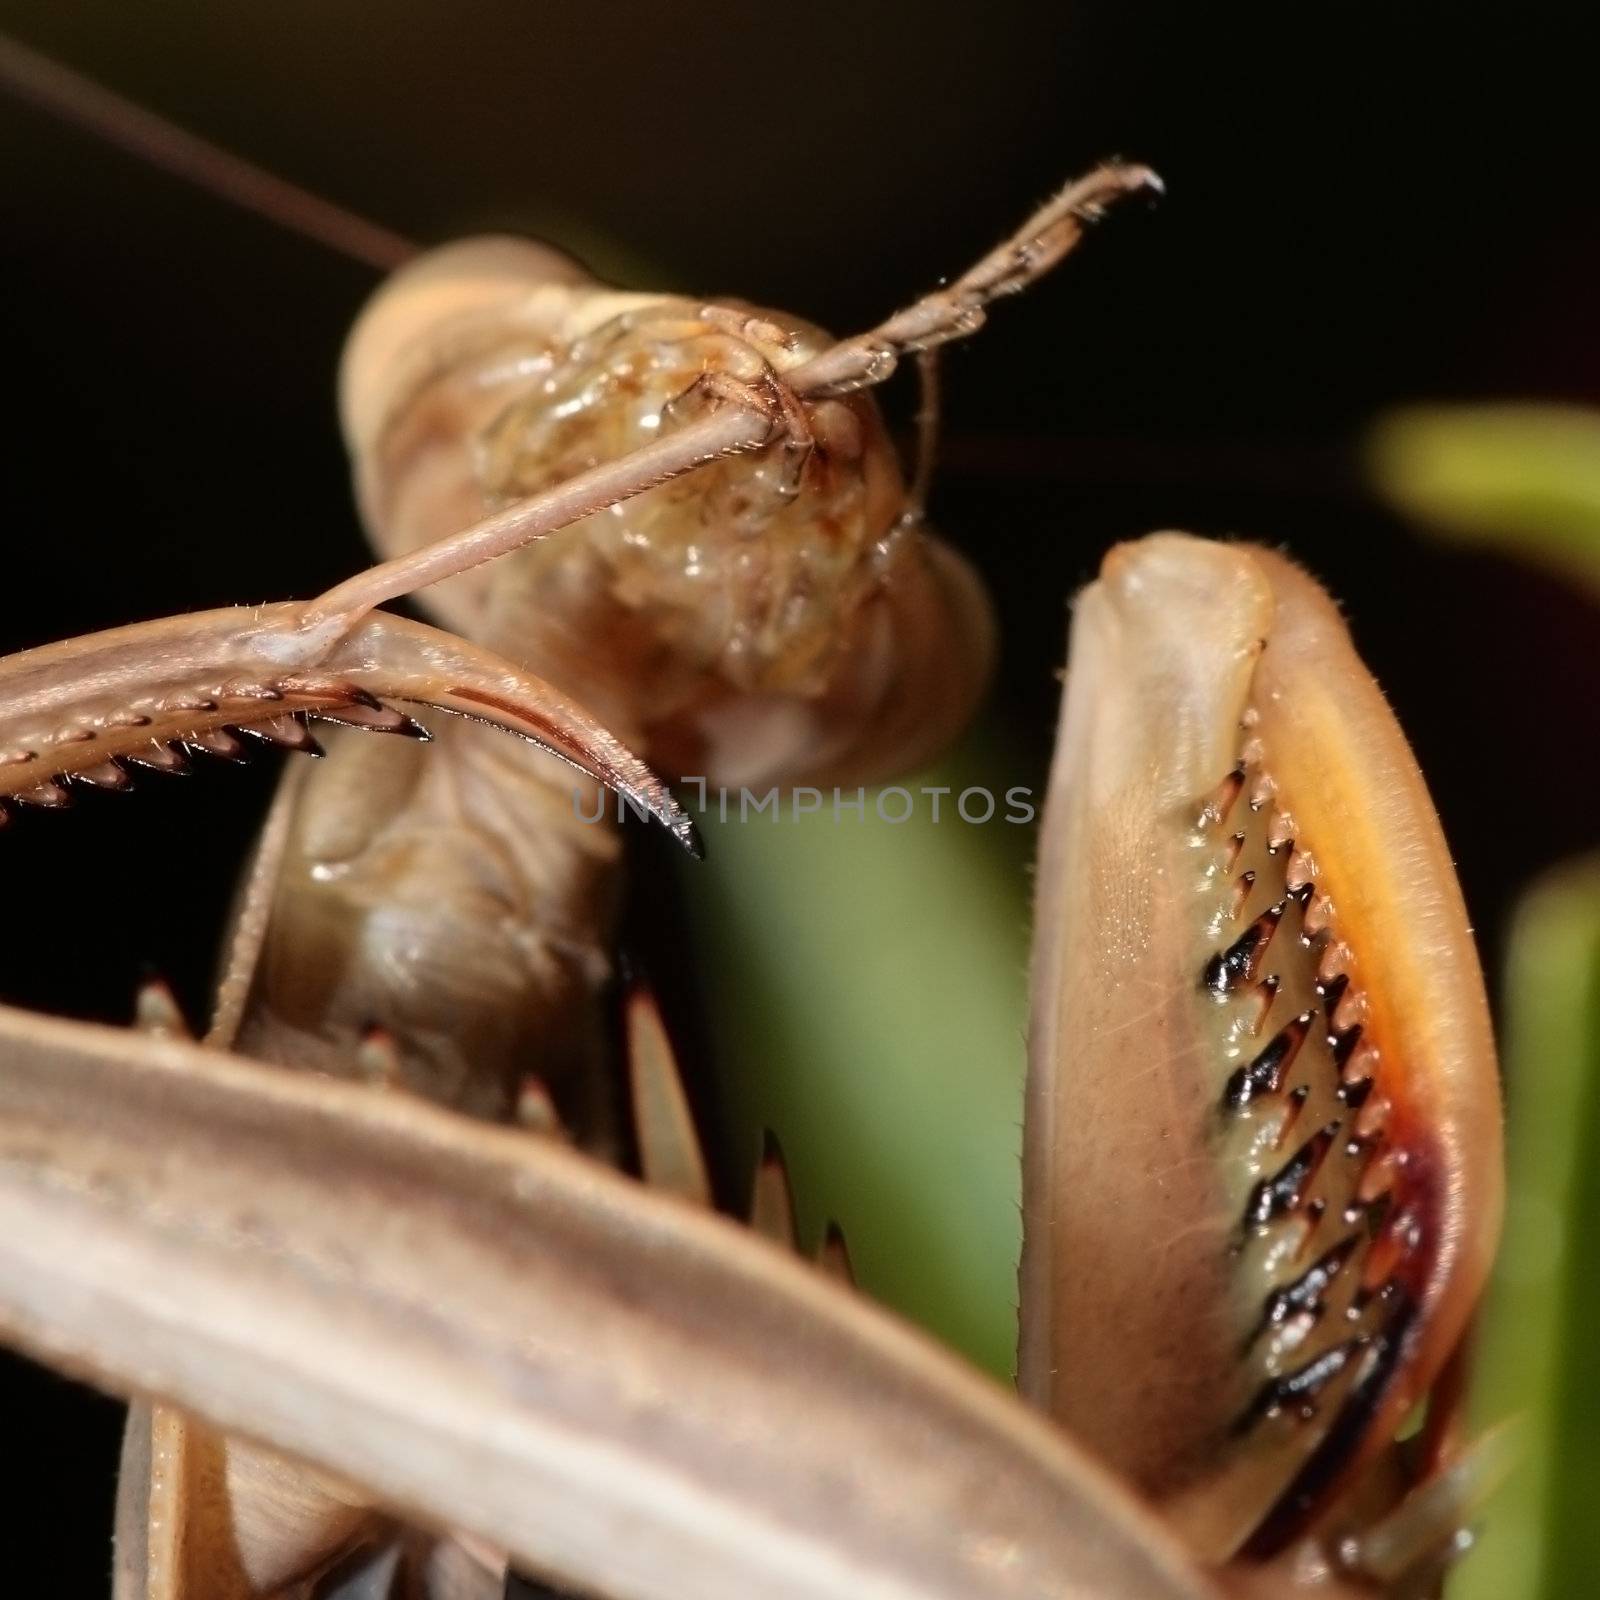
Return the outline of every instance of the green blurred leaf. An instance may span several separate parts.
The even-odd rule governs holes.
[[[1515,920],[1507,973],[1505,1054],[1508,1108],[1508,1204],[1504,1239],[1484,1316],[1473,1405],[1476,1426],[1519,1416],[1518,1464],[1484,1513],[1481,1546],[1452,1583],[1451,1600],[1553,1600],[1591,1593],[1600,1567],[1600,1522],[1593,1510],[1594,1486],[1600,1479],[1600,1280],[1593,1271],[1590,1230],[1600,1213],[1600,862],[1599,858],[1562,869],[1537,885],[1526,897]]]
[[[869,791],[862,817],[849,807],[795,819],[791,808],[739,818],[735,793],[727,822],[704,816],[709,860],[686,879],[733,1132],[751,1160],[769,1127],[781,1142],[795,1187],[803,1235],[811,1244],[830,1217],[842,1225],[861,1286],[1007,1380],[1014,1365],[1019,1170],[1028,937],[1027,871],[1035,830],[1006,820],[1005,782],[967,762],[907,782],[916,806],[907,822],[885,821]],[[967,784],[984,784],[997,795],[995,819],[974,825],[956,815],[956,798]],[[948,785],[936,824],[921,785]],[[885,789],[891,817],[905,803]]]
[[[1503,403],[1494,405],[1418,407],[1389,413],[1376,424],[1367,442],[1367,468],[1378,491],[1412,519],[1454,537],[1500,545],[1600,583],[1600,411],[1551,405]]]

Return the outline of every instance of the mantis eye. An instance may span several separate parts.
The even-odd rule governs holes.
[[[1024,1390],[1162,1505],[1206,1560],[1273,1552],[1313,1522],[1352,1475],[1387,1444],[1458,1345],[1492,1259],[1502,1199],[1500,1101],[1483,983],[1447,850],[1416,763],[1328,596],[1280,555],[1166,534],[1116,549],[1078,603],[1039,882],[1025,1189],[1021,1376]]]

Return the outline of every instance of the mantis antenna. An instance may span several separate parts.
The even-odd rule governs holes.
[[[18,99],[108,143],[217,198],[383,273],[394,271],[420,253],[418,244],[348,209],[280,177],[184,129],[7,36],[0,33],[0,88]]]

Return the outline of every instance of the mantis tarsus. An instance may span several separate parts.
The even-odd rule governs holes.
[[[1236,1210],[1173,1285],[1198,1330],[1245,1315],[1196,1356],[1195,1390],[1231,1388],[1251,1290],[1232,1280],[1263,1251],[1274,1350],[1242,1415],[1267,1394],[1271,1441],[1241,1435],[1240,1412],[1146,1417],[1174,1434],[1160,1460],[1117,1462],[1171,1517],[1165,1526],[1076,1447],[881,1316],[733,1232],[556,1149],[368,1090],[284,1077],[192,1047],[5,1015],[5,1176],[17,1226],[0,1305],[15,1339],[54,1360],[315,1463],[432,1530],[460,1532],[492,1582],[503,1556],[611,1596],[772,1593],[1205,1595],[1210,1565],[1253,1583],[1267,1561],[1343,1563],[1327,1582],[1425,1587],[1454,1528],[1452,1504],[1396,1511],[1413,1468],[1385,1449],[1402,1403],[1433,1387],[1479,1286],[1496,1219],[1497,1115],[1471,948],[1415,767],[1305,581],[1273,561],[1167,538],[1120,553],[1083,607],[1041,900],[1023,1375],[1029,1394],[1115,1458],[1117,1437],[1085,1418],[1067,1366],[1098,1279],[1054,1258],[1057,1237],[1115,1249],[1094,1215],[1127,1183],[1170,1197],[1169,1172],[1214,1159]],[[545,687],[442,635],[368,614],[374,604],[463,571],[629,494],[743,452],[788,495],[812,448],[851,455],[860,426],[818,408],[886,374],[892,353],[973,331],[981,301],[1046,269],[1105,200],[1150,186],[1143,169],[1110,167],[1073,189],[965,279],[861,340],[798,355],[779,331],[693,312],[694,337],[741,339],[760,359],[702,386],[703,416],[673,414],[655,445],[513,505],[470,535],[428,544],[305,605],[189,618],[16,657],[0,666],[0,777],[11,796],[54,804],[63,778],[115,786],[128,760],[176,740],[226,750],[235,726],[298,742],[294,711],[394,728],[386,697],[475,713],[551,744],[685,832],[668,796],[613,740]],[[1403,1281],[1424,1326],[1387,1317],[1332,1341],[1313,1382],[1291,1356],[1325,1311],[1345,1234],[1290,1262],[1336,1210],[1372,1206],[1393,1188],[1401,1215],[1374,1214],[1371,1251],[1431,1262],[1410,1279],[1374,1269],[1367,1292]],[[1257,969],[1269,932],[1207,952],[1233,917],[1284,919],[1305,918],[1304,1023],[1327,1034],[1353,1122],[1344,1126],[1291,1073],[1307,1050],[1249,1044],[1300,977]],[[1434,1186],[1316,1189],[1334,1140],[1426,1169]],[[1258,1012],[1210,1037],[1189,1016],[1270,979]],[[1107,1064],[1122,1051],[1160,1063],[1154,1114]],[[1203,1102],[1256,1100],[1243,1149],[1229,1151]],[[1381,1452],[1380,1480],[1329,1524],[1329,1495]],[[358,373],[346,407],[358,450],[376,439]],[[1350,1064],[1361,1028],[1388,1054],[1363,1077]],[[589,687],[628,725],[631,703],[601,671]],[[1382,890],[1386,847],[1403,852],[1400,900]],[[1286,1132],[1306,1103],[1325,1121],[1298,1147]],[[648,715],[626,729],[685,761]],[[330,1170],[349,1182],[339,1213],[324,1198]],[[1280,1413],[1329,1408],[1283,1435]],[[1442,1425],[1430,1434],[1428,1467],[1448,1453]],[[1457,1197],[1404,1211],[1407,1193]],[[1153,1113],[1159,1158],[1138,1146]],[[1098,1121],[1071,1108],[1084,1083]],[[434,1293],[408,1282],[427,1259]],[[1392,791],[1365,808],[1363,783]],[[1303,1467],[1335,1454],[1304,1488]]]

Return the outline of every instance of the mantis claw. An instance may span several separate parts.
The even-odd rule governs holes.
[[[0,660],[0,800],[55,807],[68,802],[65,780],[110,786],[106,775],[122,761],[177,770],[185,747],[235,759],[244,752],[234,732],[243,731],[302,750],[315,743],[293,719],[294,713],[425,738],[427,730],[384,702],[402,701],[474,718],[531,740],[609,787],[664,825],[691,854],[701,854],[697,830],[660,779],[581,709],[545,682],[484,649],[422,623],[375,611],[343,630],[302,630],[303,607],[286,603],[259,608],[231,608],[125,627],[20,653]]]
[[[1303,572],[1273,552],[1164,534],[1115,549],[1079,602],[1041,864],[1024,1194],[1022,1388],[1152,1496],[1203,1559],[1267,1561],[1309,1532],[1389,1447],[1406,1414],[1439,1383],[1485,1281],[1502,1203],[1500,1107],[1486,1001],[1461,897],[1420,772],[1331,601]]]

